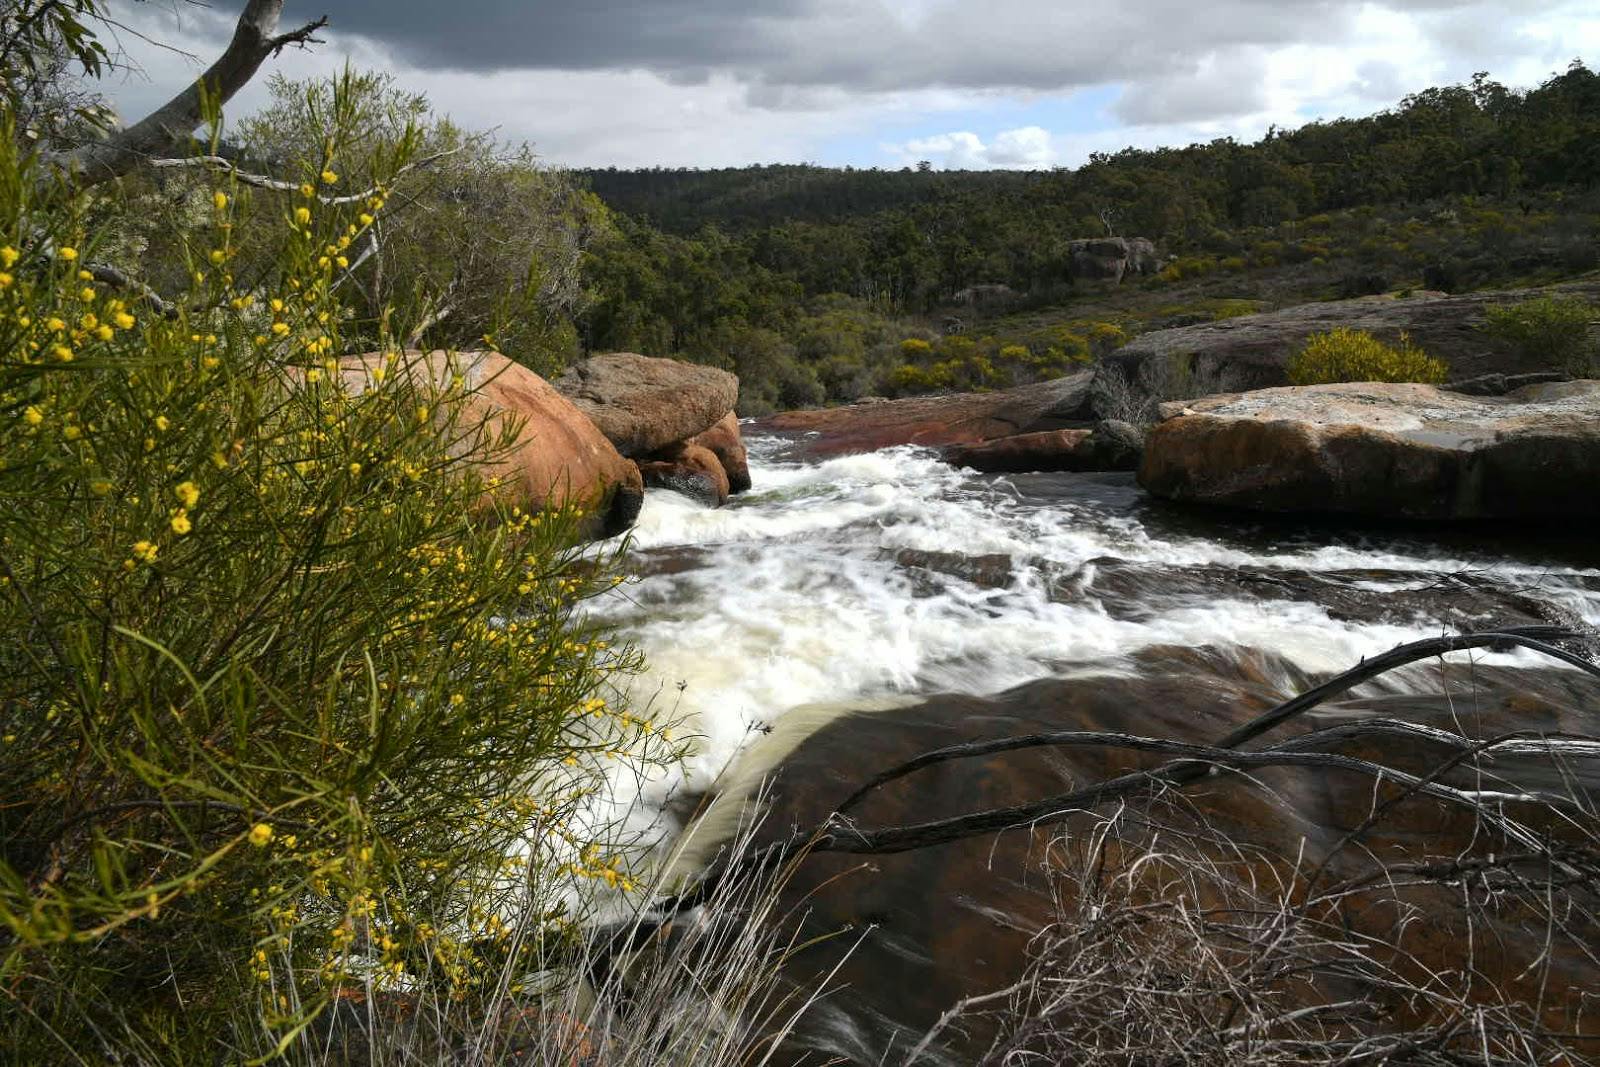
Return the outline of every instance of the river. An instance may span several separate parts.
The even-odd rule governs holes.
[[[870,774],[869,762],[947,744],[956,725],[968,736],[993,736],[1035,725],[1064,729],[1114,725],[1151,733],[1184,729],[1186,692],[1198,708],[1247,699],[1260,707],[1402,641],[1534,621],[1600,629],[1600,539],[1581,529],[1369,527],[1184,510],[1145,497],[1128,474],[983,476],[950,467],[928,450],[901,448],[810,463],[795,458],[791,441],[759,435],[748,440],[754,489],[717,511],[664,491],[649,494],[632,537],[635,579],[601,610],[650,662],[631,695],[697,738],[681,773],[619,785],[619,803],[636,802],[636,819],[673,833],[698,799],[791,762],[825,778]],[[857,949],[856,992],[830,999],[810,1041],[860,1062],[875,1062],[942,1001],[1003,984],[1015,970],[1015,945],[975,961],[971,939],[945,946],[938,913],[893,905],[903,922],[877,908],[878,942]],[[1469,669],[1504,675],[1566,708],[1579,676],[1515,653],[1472,656]],[[1357,691],[1367,701],[1438,694],[1444,665],[1398,671]],[[992,925],[1011,905],[972,900],[969,880],[941,889]],[[827,812],[826,802],[807,798],[784,809],[794,818]],[[901,875],[937,884],[944,870],[906,868]],[[948,780],[941,804],[977,803],[985,797],[954,795]],[[824,919],[846,921],[848,909],[823,906]]]

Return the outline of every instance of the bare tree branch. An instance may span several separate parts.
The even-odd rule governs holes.
[[[313,34],[327,24],[326,16],[287,33],[276,33],[284,0],[249,0],[226,50],[198,80],[143,120],[103,141],[93,142],[56,157],[54,161],[72,172],[79,185],[92,185],[116,178],[148,160],[169,154],[185,142],[204,119],[203,100],[208,99],[223,105],[251,80],[264,61],[287,46],[318,43]]]
[[[274,191],[291,192],[301,189],[301,182],[275,178],[239,170],[230,160],[215,155],[205,155],[176,158],[157,158],[146,161],[149,166],[159,169],[202,167],[230,175],[241,184]],[[362,203],[382,192],[377,186],[361,192],[336,196],[317,196],[319,202],[329,206],[341,206]],[[428,167],[463,150],[458,147],[424,157],[398,168],[390,180],[395,180],[412,171]]]

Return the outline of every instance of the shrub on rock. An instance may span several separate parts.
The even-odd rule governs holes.
[[[1441,384],[1448,375],[1445,363],[1432,357],[1413,343],[1407,333],[1401,332],[1398,345],[1389,345],[1366,331],[1338,328],[1328,332],[1311,335],[1287,368],[1289,379],[1293,385],[1309,385],[1348,382],[1368,382]]]

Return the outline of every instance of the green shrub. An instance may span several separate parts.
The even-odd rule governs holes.
[[[1304,385],[1344,382],[1417,382],[1431,384],[1443,383],[1447,374],[1446,363],[1429,356],[1411,342],[1409,335],[1401,333],[1398,345],[1389,346],[1366,331],[1340,328],[1328,332],[1311,335],[1301,350],[1290,362],[1287,369],[1291,384]]]
[[[578,604],[612,586],[611,570],[573,548],[578,512],[517,512],[481,467],[508,439],[468,416],[464,380],[422,381],[380,358],[357,389],[340,370],[345,314],[334,285],[346,250],[382,212],[386,180],[406,159],[404,142],[387,156],[373,194],[339,206],[328,191],[345,191],[332,150],[313,164],[302,192],[274,193],[283,249],[266,277],[234,278],[235,213],[247,191],[224,184],[209,195],[203,243],[182,250],[190,283],[165,316],[91,273],[99,235],[16,151],[13,131],[0,124],[0,793],[0,1045],[32,1062],[59,1062],[63,1042],[98,1060],[97,1041],[123,1030],[168,1059],[214,1059],[229,1020],[256,1018],[287,1041],[349,981],[471,1000],[512,952],[534,967],[568,937],[573,885],[624,885],[629,878],[603,824],[580,820],[611,758],[668,758],[654,726],[606,703],[610,677],[637,666],[574,613]],[[534,916],[517,945],[502,936],[512,921]]]
[[[1512,305],[1499,305],[1486,308],[1484,330],[1524,358],[1548,366],[1559,368],[1575,377],[1583,377],[1593,371],[1596,347],[1590,333],[1590,324],[1596,314],[1595,308],[1585,300],[1550,295]]]

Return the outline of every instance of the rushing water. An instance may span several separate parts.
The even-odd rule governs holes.
[[[902,448],[811,463],[793,459],[790,441],[759,437],[750,440],[754,489],[722,510],[707,510],[671,493],[650,493],[633,536],[637,579],[604,609],[650,662],[632,697],[681,718],[698,743],[682,773],[645,784],[619,783],[620,801],[641,801],[639,818],[671,831],[692,799],[765,771],[822,724],[847,711],[924,707],[924,719],[992,714],[1003,724],[1012,695],[1085,678],[1135,680],[1163,674],[1203,689],[1209,672],[1227,682],[1249,658],[1271,693],[1289,695],[1313,675],[1343,669],[1399,643],[1441,633],[1545,620],[1600,628],[1600,544],[1585,531],[1366,529],[1189,511],[1151,501],[1124,475],[984,476],[952,468],[926,450]],[[1366,693],[1425,692],[1432,685],[1425,665],[1367,687]],[[876,1059],[857,1022],[834,1020],[851,1033],[832,1047]],[[1531,656],[1478,655],[1485,667],[1527,667]],[[1071,705],[1056,688],[1052,708]]]

